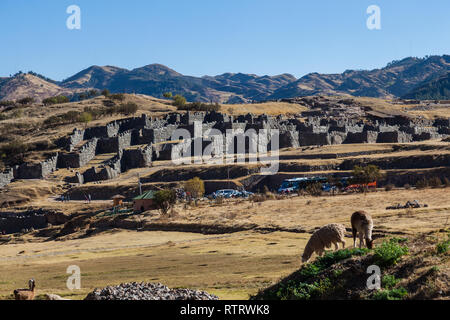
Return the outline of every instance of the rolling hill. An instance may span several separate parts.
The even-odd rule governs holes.
[[[407,99],[426,100],[450,100],[450,73],[445,76],[438,79],[430,82],[426,84],[415,89],[401,98]]]
[[[414,89],[438,78],[450,72],[450,55],[434,56],[424,58],[406,58],[400,61],[394,61],[390,63],[384,68],[371,70],[348,70],[341,74],[327,74],[311,73],[275,91],[268,99],[292,98],[292,97],[313,95],[318,94],[330,94],[334,95],[349,94],[355,96],[362,96],[384,98],[402,97]]]
[[[225,73],[220,75],[197,77],[184,75],[161,64],[152,64],[130,70],[113,66],[92,66],[62,81],[58,82],[33,73],[20,74],[7,78],[0,78],[0,99],[7,100],[22,98],[29,95],[39,99],[58,94],[71,94],[92,89],[108,89],[112,92],[139,93],[161,98],[165,91],[183,95],[190,101],[230,103],[247,103],[252,101],[273,100],[321,94],[330,95],[349,95],[365,97],[388,98],[410,97],[420,99],[426,97],[433,99],[448,98],[448,75],[450,71],[450,55],[419,58],[410,57],[399,61],[393,61],[383,68],[371,70],[348,70],[340,74],[328,74],[310,73],[299,79],[288,73],[273,76],[238,73]]]

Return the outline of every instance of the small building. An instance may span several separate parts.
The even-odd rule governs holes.
[[[154,196],[155,192],[152,190],[148,191],[147,191],[140,195],[134,198],[133,199],[133,210],[143,212],[149,210],[157,209],[156,204],[154,200]]]
[[[114,207],[118,206],[122,206],[123,205],[123,201],[125,198],[124,196],[120,195],[116,195],[111,198],[113,201],[113,205]]]

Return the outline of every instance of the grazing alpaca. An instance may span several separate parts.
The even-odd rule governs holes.
[[[335,250],[339,249],[338,243],[341,242],[344,249],[345,247],[345,241],[344,239],[346,230],[344,226],[340,224],[329,224],[324,226],[318,230],[313,233],[306,246],[303,253],[302,258],[302,262],[307,262],[313,253],[316,252],[319,256],[323,255],[325,248],[329,248],[333,243],[335,246]]]
[[[35,296],[35,283],[34,279],[30,279],[29,282],[29,289],[18,289],[14,290],[15,301],[16,300],[33,300]]]
[[[367,248],[372,249],[373,240],[372,239],[373,220],[369,214],[363,211],[357,211],[352,214],[351,219],[352,230],[354,243],[354,247],[356,247],[356,240],[357,232],[359,237],[360,242],[358,247],[361,248],[365,238],[365,241]]]

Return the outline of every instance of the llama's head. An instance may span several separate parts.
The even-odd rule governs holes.
[[[312,251],[311,253],[308,247],[306,247],[303,253],[302,258],[302,263],[306,263],[310,258],[312,254]]]
[[[373,247],[373,239],[370,239],[366,238],[365,240],[367,248],[370,249],[374,248]]]

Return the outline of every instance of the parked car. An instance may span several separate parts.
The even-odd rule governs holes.
[[[244,191],[238,191],[238,196],[240,197],[247,198],[253,195],[254,193],[248,191],[242,190]]]
[[[307,186],[312,184],[315,183],[322,183],[322,184],[327,182],[327,178],[323,177],[299,177],[301,178],[297,178],[287,179],[283,181],[279,189],[278,188],[278,193],[283,194],[288,194],[293,192],[297,192],[299,190],[306,189]]]
[[[222,198],[235,198],[240,197],[247,198],[253,194],[252,192],[246,191],[244,190],[240,191],[232,189],[221,189],[223,190],[218,190],[210,195],[214,199],[221,197]]]
[[[237,196],[238,195],[238,191],[233,189],[221,189],[223,190],[218,190],[211,195],[213,199],[220,198],[218,197],[225,198],[232,198]]]

